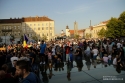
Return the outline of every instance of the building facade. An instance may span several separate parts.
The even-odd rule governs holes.
[[[41,17],[35,16],[37,17],[26,17],[15,19],[17,18],[13,19],[0,19],[0,38],[1,36],[3,40],[3,44],[4,42],[5,44],[5,40],[9,40],[9,39],[12,34],[15,38],[15,42],[16,44],[18,40],[19,42],[22,35],[23,37],[23,34],[25,34],[30,38],[28,39],[32,40],[32,37],[35,36],[39,39],[37,40],[41,40],[41,39],[46,36],[47,38],[47,40],[52,40],[54,39],[55,31],[54,20],[52,20],[46,16]],[[8,45],[9,43],[10,42],[6,42]],[[6,32],[6,36],[5,34]],[[8,31],[9,30],[11,31]]]

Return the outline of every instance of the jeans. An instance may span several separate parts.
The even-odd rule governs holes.
[[[66,54],[66,61],[70,60],[70,58],[69,54]]]

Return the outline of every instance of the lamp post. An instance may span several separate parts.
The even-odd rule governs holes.
[[[4,32],[5,40],[5,46],[6,44],[6,35],[10,32],[12,32],[12,29],[8,29],[8,30],[3,29],[2,32],[3,34]]]

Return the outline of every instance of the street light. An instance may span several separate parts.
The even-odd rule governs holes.
[[[12,29],[8,29],[8,30],[3,29],[2,32],[3,34],[4,32],[5,40],[5,46],[6,44],[6,35],[10,32],[12,32]]]

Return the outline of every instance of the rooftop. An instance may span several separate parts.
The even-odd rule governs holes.
[[[41,17],[35,16],[37,17],[27,17],[17,18],[11,19],[13,18],[7,19],[0,19],[0,23],[16,23],[27,22],[40,21],[54,21],[46,16]]]

